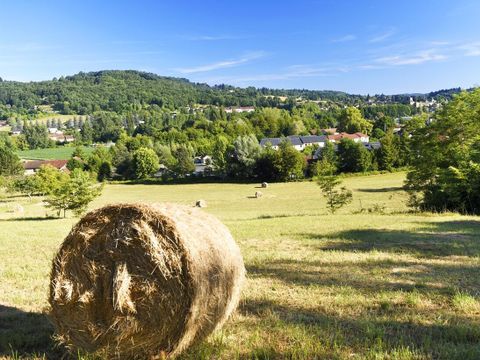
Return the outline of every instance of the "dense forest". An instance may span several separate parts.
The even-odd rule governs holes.
[[[371,96],[353,95],[337,91],[322,91],[299,89],[287,90],[249,87],[241,88],[225,85],[212,86],[190,82],[186,79],[159,76],[154,74],[136,71],[98,71],[57,78],[49,81],[31,82],[26,83],[0,80],[0,119],[6,119],[13,114],[36,116],[45,106],[61,114],[90,114],[96,111],[109,111],[120,113],[154,107],[165,108],[172,110],[197,105],[277,107],[290,108],[299,100],[310,101],[327,101],[345,105],[367,104],[373,102],[388,104],[409,104],[410,96],[415,100],[423,100],[431,98],[439,100],[451,98],[452,94],[459,93],[460,89],[443,90],[428,94],[378,95]]]

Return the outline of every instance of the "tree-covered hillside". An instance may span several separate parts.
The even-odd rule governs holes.
[[[66,114],[89,114],[101,110],[119,113],[151,107],[175,109],[195,104],[226,106],[248,106],[273,107],[286,106],[301,99],[314,101],[327,100],[350,105],[376,100],[382,103],[408,103],[409,95],[398,95],[388,96],[384,95],[368,96],[353,95],[336,91],[320,91],[295,89],[291,90],[260,88],[239,88],[227,85],[210,86],[205,84],[192,83],[186,79],[159,76],[154,74],[136,71],[107,71],[83,73],[46,81],[24,83],[12,81],[0,81],[0,118],[6,119],[11,114],[34,114],[44,107]],[[445,97],[459,89],[452,91],[442,91],[440,96]]]

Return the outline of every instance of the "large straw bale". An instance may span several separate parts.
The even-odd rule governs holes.
[[[154,205],[136,204],[119,204],[107,206],[89,213],[74,227],[63,243],[53,263],[49,300],[51,308],[50,315],[59,339],[73,351],[81,350],[106,354],[108,358],[140,358],[169,356],[173,357],[221,327],[237,306],[245,274],[244,264],[239,249],[227,228],[216,218],[198,209],[169,204]]]

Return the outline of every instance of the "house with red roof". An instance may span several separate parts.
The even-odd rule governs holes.
[[[365,134],[359,132],[351,134],[343,132],[336,134],[332,135],[328,135],[328,138],[329,142],[336,143],[340,142],[344,138],[353,140],[354,142],[369,143],[369,136]]]
[[[32,175],[36,173],[42,166],[51,166],[59,170],[59,171],[66,172],[68,173],[69,171],[67,167],[68,160],[30,160],[32,161],[27,161],[23,163],[24,169],[25,170],[24,174],[27,175]]]

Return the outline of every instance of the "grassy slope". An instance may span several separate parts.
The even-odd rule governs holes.
[[[205,199],[209,206],[206,210],[218,216],[226,223],[241,246],[248,272],[248,280],[238,313],[220,332],[186,356],[193,358],[253,358],[262,359],[282,357],[304,359],[320,358],[337,359],[480,359],[480,304],[478,298],[480,287],[480,222],[478,218],[453,215],[407,214],[404,203],[406,196],[400,189],[403,177],[401,173],[366,177],[347,178],[344,183],[354,191],[354,202],[336,215],[327,215],[322,198],[315,183],[272,184],[261,199],[248,198],[257,190],[253,185],[109,185],[93,207],[109,202],[128,201],[167,201],[191,204],[198,199]],[[76,219],[42,220],[28,217],[44,217],[45,211],[38,200],[29,201],[7,197],[0,205],[0,330],[0,356],[10,356],[9,343],[19,354],[51,352],[50,327],[41,313],[47,304],[46,300],[50,262],[56,249]],[[25,206],[25,219],[16,219],[15,214],[5,212],[20,200]],[[360,202],[365,209],[377,204],[384,206],[387,214],[369,213],[353,214],[360,209]]]
[[[34,160],[56,160],[69,159],[74,151],[76,147],[61,146],[63,147],[40,149],[20,151],[17,151],[18,156],[23,159]],[[87,154],[93,152],[94,148],[90,147],[83,147],[84,152]]]

